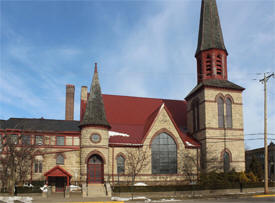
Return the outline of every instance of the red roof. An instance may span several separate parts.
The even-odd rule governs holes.
[[[187,110],[187,105],[186,101],[182,100],[178,100],[158,99],[152,98],[132,97],[128,96],[106,95],[102,94],[105,108],[107,119],[111,126],[111,131],[127,134],[130,136],[111,136],[109,141],[111,145],[139,145],[143,143],[143,139],[150,128],[163,104],[175,126],[177,130],[183,141],[187,147],[196,147],[200,146],[199,142],[185,133],[187,126],[186,122]]]
[[[55,167],[48,171],[49,172],[44,173],[44,176],[67,176],[72,177],[72,175],[64,169],[59,166],[55,166]]]

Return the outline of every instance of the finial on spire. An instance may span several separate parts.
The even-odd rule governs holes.
[[[97,62],[95,62],[94,74],[95,73],[97,73]]]

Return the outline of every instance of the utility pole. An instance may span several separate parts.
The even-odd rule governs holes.
[[[264,78],[260,80],[259,81],[264,84],[264,146],[265,150],[264,171],[264,193],[267,194],[268,194],[269,190],[268,192],[268,153],[267,136],[267,95],[266,84],[270,77],[274,77],[274,73],[270,74],[271,75],[266,76],[267,73],[264,73]]]

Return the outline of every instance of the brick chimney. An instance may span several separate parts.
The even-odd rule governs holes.
[[[81,104],[80,109],[80,121],[82,121],[85,111],[87,102],[88,95],[87,90],[87,86],[82,86],[81,89],[81,101],[80,106]]]
[[[65,120],[74,120],[74,100],[75,86],[71,84],[67,84],[66,87],[66,99],[65,116]]]

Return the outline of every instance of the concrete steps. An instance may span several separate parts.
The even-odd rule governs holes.
[[[87,197],[104,197],[108,196],[106,195],[106,191],[104,185],[105,184],[88,184]]]

